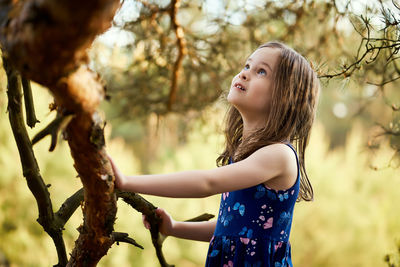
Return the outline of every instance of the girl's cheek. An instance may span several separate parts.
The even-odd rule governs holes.
[[[235,81],[239,75],[240,74],[238,74],[234,76],[231,82],[231,88],[233,86]]]

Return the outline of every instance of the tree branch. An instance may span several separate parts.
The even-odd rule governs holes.
[[[158,208],[139,195],[135,193],[116,190],[117,197],[121,198],[128,204],[136,210],[140,212],[145,215],[147,219],[150,224],[150,231],[153,245],[155,248],[157,257],[162,267],[170,267],[174,265],[169,265],[166,261],[162,251],[162,244],[165,239],[166,238],[159,233],[159,228],[160,218],[156,215],[155,210]],[[214,215],[208,214],[204,214],[188,220],[187,221],[195,222],[196,221],[205,221],[210,219],[214,217]]]
[[[26,116],[26,121],[27,125],[31,128],[33,128],[38,121],[39,123],[39,120],[37,120],[35,112],[33,99],[31,85],[30,86],[30,81],[26,79],[23,77],[21,77],[22,84],[24,95],[25,108]]]
[[[198,216],[191,219],[186,220],[186,222],[195,222],[208,221],[216,216],[207,213],[203,213],[205,214],[202,214]]]
[[[116,242],[118,246],[119,244],[119,242],[123,242],[131,244],[142,249],[144,248],[133,239],[129,237],[127,233],[117,232],[113,232],[112,235],[114,242]]]
[[[84,192],[83,188],[81,188],[70,197],[66,199],[59,209],[55,214],[56,217],[60,228],[63,228],[66,223],[72,215],[81,204],[84,200]]]
[[[36,134],[32,140],[32,145],[36,144],[38,142],[46,136],[49,135],[51,136],[51,144],[49,150],[50,152],[54,150],[56,146],[58,138],[59,132],[60,130],[64,130],[74,116],[73,114],[61,114],[58,112],[56,117],[51,123],[38,133]]]
[[[182,63],[184,56],[187,52],[186,45],[186,41],[184,37],[184,31],[177,19],[177,15],[180,5],[180,0],[173,0],[171,3],[171,8],[170,13],[171,23],[175,33],[178,51],[178,55],[173,67],[172,74],[171,82],[171,86],[167,108],[170,112],[172,110],[172,106],[176,100],[176,96],[178,88],[178,81],[181,71]]]
[[[128,204],[136,210],[140,212],[145,215],[148,219],[151,227],[150,232],[153,245],[155,248],[157,257],[162,267],[172,267],[173,265],[168,264],[163,254],[162,249],[162,244],[163,240],[160,235],[158,226],[160,222],[160,218],[156,215],[155,211],[157,208],[153,204],[149,202],[139,195],[135,193],[129,192],[125,192],[118,190],[116,190],[117,197],[121,198]]]
[[[344,65],[342,70],[338,72],[331,74],[320,75],[319,78],[328,78],[328,79],[336,77],[343,75],[345,77],[350,77],[355,70],[355,69],[359,68],[359,64],[365,59],[367,55],[371,54],[371,59],[370,61],[366,61],[366,64],[369,64],[373,62],[376,58],[380,51],[384,49],[389,49],[393,48],[400,47],[400,43],[396,43],[391,45],[373,46],[372,45],[368,46],[364,53],[359,57],[357,56],[354,62],[349,65]],[[374,51],[377,51],[375,56],[373,55]]]
[[[17,72],[11,67],[7,58],[3,57],[3,65],[7,75],[8,83],[7,95],[9,100],[8,103],[8,110],[10,123],[19,152],[24,177],[25,177],[29,188],[36,200],[39,212],[38,222],[51,237],[56,247],[59,261],[56,266],[65,266],[67,263],[67,258],[64,241],[63,241],[61,228],[57,228],[54,217],[50,195],[44,182],[40,174],[39,168],[35,158],[31,143],[24,124],[22,108],[22,94]]]
[[[156,216],[154,211],[157,207],[136,193],[115,190],[117,197],[121,198],[128,204],[136,210],[146,215],[153,228],[157,227],[161,220]],[[63,203],[60,208],[55,214],[59,227],[62,228],[71,216],[83,201],[83,188],[82,188],[76,192]],[[158,236],[156,242],[153,241],[161,266],[172,266],[167,264],[161,250],[162,244],[165,239],[157,230],[152,232],[151,230],[152,238],[157,234]],[[129,237],[127,233],[113,232],[112,237],[113,242],[124,242],[129,243],[142,249],[144,248],[133,239]],[[194,218],[187,220],[188,222],[207,221],[214,217],[214,215],[205,213]]]

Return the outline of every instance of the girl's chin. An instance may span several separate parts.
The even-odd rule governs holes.
[[[228,95],[227,99],[228,103],[234,107],[238,110],[240,109],[239,106],[240,108],[240,103],[237,102],[239,101],[234,101],[237,99],[231,98],[230,99]]]
[[[233,103],[237,102],[237,95],[236,97],[235,92],[232,92],[232,90],[228,93],[227,97],[227,101],[231,104],[235,104]]]
[[[234,106],[235,106],[240,103],[240,98],[236,95],[233,93],[233,94],[230,92],[227,97],[227,99],[228,103],[229,103]]]

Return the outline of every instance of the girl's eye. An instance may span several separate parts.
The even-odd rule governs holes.
[[[249,64],[247,64],[244,66],[244,70],[246,70],[250,69],[250,68]]]
[[[258,72],[258,74],[262,75],[266,75],[267,74],[265,70],[264,69],[260,69]]]

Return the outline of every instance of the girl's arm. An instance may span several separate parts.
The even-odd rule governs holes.
[[[215,229],[216,224],[215,220],[211,221],[197,222],[182,222],[173,220],[171,216],[164,210],[159,207],[156,211],[157,215],[162,219],[159,230],[163,235],[192,240],[209,242],[212,236]],[[144,225],[149,229],[149,225],[144,216]]]
[[[212,220],[214,221],[196,222],[186,222],[176,221],[175,223],[174,232],[170,235],[180,238],[199,241],[210,242],[210,240],[214,232],[216,225],[216,220]]]
[[[118,169],[110,157],[116,180],[116,186],[122,190],[165,197],[204,197],[224,192],[228,192],[250,187],[265,182],[274,178],[278,178],[281,180],[280,184],[292,185],[297,177],[297,165],[294,152],[287,145],[281,144],[274,144],[261,148],[245,159],[236,163],[209,170],[202,170],[186,171],[168,174],[154,175],[128,176],[123,175]]]

